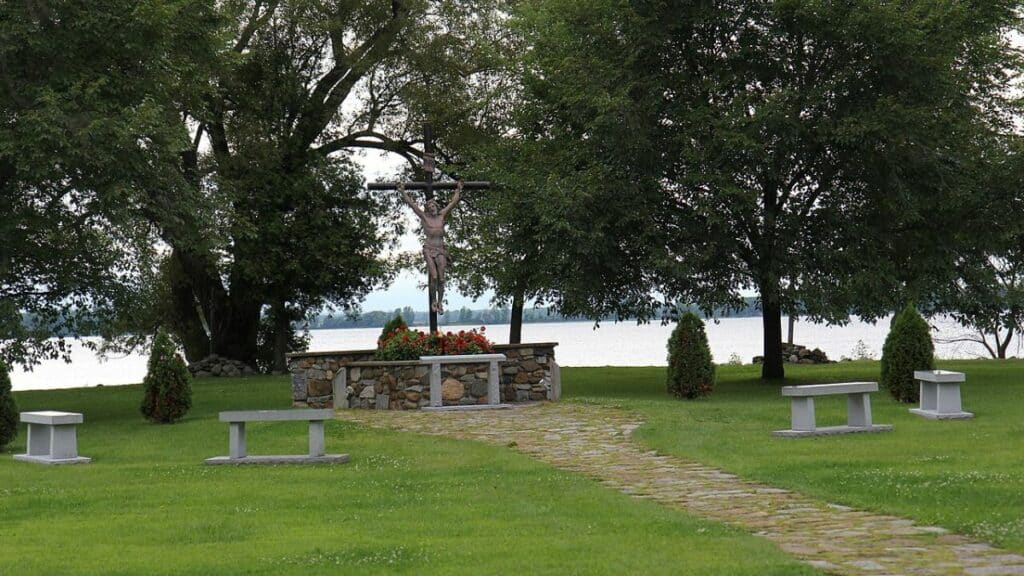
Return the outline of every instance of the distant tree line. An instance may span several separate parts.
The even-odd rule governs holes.
[[[350,316],[335,316],[327,314],[320,314],[309,320],[307,326],[309,330],[328,329],[382,327],[399,313],[409,326],[427,325],[427,311],[415,311],[409,306],[389,312],[376,310]],[[439,318],[442,324],[472,325],[477,324],[508,324],[511,319],[511,308],[495,307],[474,310],[464,306],[456,310],[450,310]],[[591,320],[601,322],[626,321],[637,321],[638,317],[623,317],[608,315],[596,319],[583,316],[569,316],[559,313],[556,309],[540,307],[524,307],[522,314],[522,323],[548,323],[575,322]],[[746,297],[742,307],[738,309],[720,309],[715,311],[714,317],[720,318],[733,317],[757,317],[761,315],[756,298]],[[671,318],[688,311],[703,315],[702,311],[694,304],[674,310],[664,309],[657,312],[658,317]]]

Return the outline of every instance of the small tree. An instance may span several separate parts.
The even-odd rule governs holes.
[[[160,331],[155,338],[148,364],[147,374],[143,382],[145,394],[141,407],[141,411],[147,420],[160,423],[171,423],[183,417],[191,407],[191,391],[190,376],[183,360],[177,353],[167,333]]]
[[[931,370],[934,366],[934,349],[928,325],[913,306],[908,306],[895,317],[883,346],[883,353],[881,361],[881,378],[883,387],[887,388],[895,399],[901,402],[912,403],[918,401],[919,391],[913,376],[914,370]]]
[[[667,382],[668,392],[678,397],[693,399],[711,394],[714,382],[714,367],[702,320],[690,311],[681,316],[668,342],[668,377]]]
[[[0,451],[15,438],[17,434],[18,412],[12,393],[12,387],[7,368],[3,363],[0,363]]]

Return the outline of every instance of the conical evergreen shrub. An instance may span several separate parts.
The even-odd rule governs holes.
[[[18,426],[18,411],[13,397],[11,381],[10,380],[8,370],[5,364],[0,363],[0,450],[3,450],[17,436]]]
[[[386,322],[382,329],[380,336],[378,339],[378,347],[380,347],[381,343],[386,340],[389,335],[396,330],[408,328],[401,314],[396,314],[393,318]]]
[[[714,387],[715,370],[703,323],[701,319],[690,311],[680,317],[668,343],[668,371],[667,384],[668,392],[678,397],[693,399],[709,395]]]
[[[184,417],[191,407],[191,377],[183,360],[177,353],[169,336],[161,330],[155,338],[148,364],[147,374],[143,382],[145,394],[141,407],[141,411],[147,420],[160,423],[171,423]]]
[[[914,370],[931,370],[934,366],[934,349],[928,325],[913,306],[908,306],[895,317],[885,341],[881,361],[881,382],[883,387],[887,389],[896,400],[907,403],[917,402],[919,398],[919,388],[913,377]]]

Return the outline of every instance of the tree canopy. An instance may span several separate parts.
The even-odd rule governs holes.
[[[576,174],[601,174],[576,191],[580,203],[609,194],[594,205],[610,217],[643,218],[643,229],[614,231],[617,244],[598,241],[593,252],[607,258],[604,247],[620,250],[641,235],[643,249],[628,253],[628,262],[647,271],[627,273],[639,292],[597,282],[582,292],[585,307],[645,306],[644,291],[661,294],[669,300],[694,301],[706,309],[737,302],[744,289],[757,289],[764,317],[765,377],[782,377],[780,313],[792,309],[819,321],[845,322],[851,312],[872,318],[898,308],[910,297],[920,297],[952,277],[961,246],[956,241],[959,223],[977,207],[978,175],[985,170],[985,148],[1009,126],[1008,84],[1020,67],[1007,36],[1018,24],[1014,3],[956,4],[909,0],[896,3],[827,3],[805,0],[712,3],[681,1],[630,4],[602,1],[547,0],[525,6],[519,16],[531,46],[527,85],[543,119],[536,140],[571,144],[581,155],[561,171]]]
[[[121,313],[134,307],[152,274],[153,230],[137,216],[136,208],[152,190],[161,190],[173,197],[183,184],[175,167],[188,135],[168,105],[187,102],[191,96],[166,69],[197,59],[208,46],[196,37],[208,28],[210,14],[202,2],[148,3],[102,0],[88,3],[6,2],[0,6],[0,236],[0,355],[7,363],[28,365],[67,353],[66,340],[50,336],[94,332],[114,324]]]

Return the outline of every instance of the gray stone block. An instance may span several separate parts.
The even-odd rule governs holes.
[[[558,401],[561,399],[562,392],[560,366],[553,358],[550,363],[551,391],[551,400]]]
[[[474,404],[474,405],[432,406],[425,406],[421,408],[422,411],[427,412],[444,412],[467,411],[496,410],[510,409],[514,407],[510,404]]]
[[[781,437],[797,437],[824,436],[855,433],[871,433],[893,431],[893,425],[874,425],[869,427],[849,426],[836,426],[816,428],[812,430],[779,430],[772,433],[773,435]]]
[[[76,425],[84,421],[83,415],[79,413],[52,411],[20,412],[20,420],[28,424],[27,435],[27,453],[13,456],[15,460],[46,464],[77,464],[90,462],[90,458],[78,456]]]
[[[850,382],[843,383],[796,386],[787,386],[782,388],[782,395],[791,398],[791,429],[772,432],[777,436],[792,437],[840,434],[859,432],[872,432],[892,430],[890,425],[873,425],[869,393],[878,390],[877,382]],[[814,398],[818,396],[834,395],[847,394],[847,425],[818,428],[816,422]]]
[[[292,373],[291,381],[292,391],[292,397],[293,401],[305,401],[307,397],[306,378],[305,373],[300,371]]]
[[[219,413],[219,421],[224,422],[278,421],[308,421],[333,419],[334,415],[333,411],[329,409],[292,409],[290,410],[259,410],[237,411],[227,411]]]
[[[477,398],[486,396],[488,392],[488,385],[486,381],[476,380],[471,383],[470,388],[470,394]]]
[[[341,367],[335,376],[333,382],[333,406],[337,409],[348,408],[348,388],[347,370],[345,367]]]
[[[965,374],[958,372],[936,370],[932,371],[914,371],[914,378],[919,381],[920,391],[920,408],[910,409],[911,413],[935,420],[958,419],[970,419],[974,417],[973,413],[963,411],[961,402],[960,383],[965,381]]]
[[[298,410],[264,410],[220,412],[219,416],[220,421],[229,423],[229,455],[225,457],[218,457],[205,460],[206,464],[236,464],[319,463],[327,461],[347,461],[347,455],[333,456],[329,460],[325,460],[325,428],[324,421],[333,418],[334,411],[330,409],[302,409]],[[246,423],[253,421],[297,421],[308,420],[308,454],[300,456],[264,456],[250,457],[247,452]]]
[[[204,463],[208,465],[277,465],[308,464],[337,464],[349,462],[350,458],[348,454],[311,456],[305,455],[249,456],[238,458],[223,456],[206,459]]]
[[[928,419],[937,420],[965,420],[974,418],[974,414],[969,412],[945,413],[941,413],[931,410],[924,410],[917,408],[913,409],[909,409],[909,412],[923,417]]]

